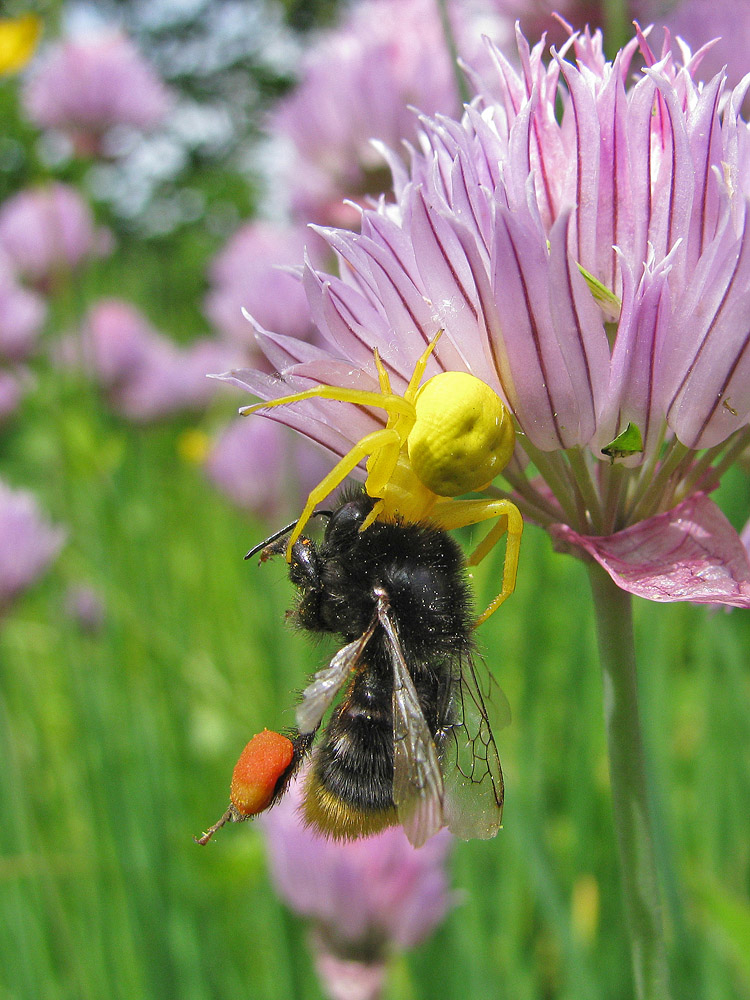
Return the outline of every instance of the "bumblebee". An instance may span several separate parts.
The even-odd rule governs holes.
[[[431,525],[380,519],[361,532],[375,501],[362,491],[346,494],[332,512],[321,512],[328,520],[320,544],[302,534],[293,545],[288,574],[298,593],[290,618],[295,625],[310,633],[332,633],[343,643],[326,667],[317,672],[302,694],[296,716],[297,727],[262,809],[276,801],[308,753],[303,808],[304,821],[336,839],[370,835],[390,825],[401,824],[413,845],[419,846],[445,825],[462,839],[494,837],[501,824],[504,792],[503,778],[489,713],[496,712],[495,727],[509,722],[508,701],[475,656],[473,614],[462,549],[446,532]],[[283,551],[290,527],[255,549],[263,561]],[[227,819],[248,818],[232,807],[210,833]],[[313,740],[331,706],[330,718],[317,742]]]
[[[244,819],[275,803],[309,750],[328,710],[333,710],[307,770],[304,812],[307,822],[333,837],[357,837],[399,822],[417,847],[444,825],[462,838],[494,836],[502,821],[503,779],[488,711],[495,704],[500,724],[509,720],[507,701],[474,656],[473,632],[514,590],[523,520],[510,499],[459,499],[461,494],[483,489],[512,459],[516,434],[508,408],[488,385],[466,372],[444,370],[421,383],[443,331],[438,331],[418,360],[401,396],[392,390],[389,374],[376,348],[373,353],[379,392],[323,385],[242,408],[245,414],[312,400],[327,400],[386,412],[386,423],[360,439],[309,495],[300,518],[249,552],[265,559],[284,552],[299,597],[291,618],[305,631],[336,634],[344,644],[304,690],[297,712],[297,730],[287,737],[259,734],[246,748],[235,770],[231,808],[200,842],[229,819]],[[484,612],[474,620],[465,569],[478,564],[507,532],[501,591]],[[333,511],[318,511],[318,505],[364,460],[367,473],[363,491],[346,494]],[[497,522],[467,560],[447,531],[489,520]],[[329,518],[320,545],[303,533],[311,516]]]

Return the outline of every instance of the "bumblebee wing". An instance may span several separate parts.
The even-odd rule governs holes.
[[[410,842],[416,847],[420,847],[443,826],[443,782],[436,748],[422,710],[386,601],[381,599],[378,608],[378,616],[386,634],[393,667],[393,722],[394,756],[393,797],[399,820]]]
[[[455,662],[445,726],[438,739],[445,792],[444,797],[445,822],[453,834],[463,839],[487,839],[493,837],[501,827],[504,796],[504,781],[492,727],[499,729],[510,723],[510,708],[505,695],[484,665],[467,656]]]
[[[309,734],[317,729],[325,713],[352,670],[356,665],[373,633],[377,623],[377,616],[373,616],[371,624],[360,638],[349,643],[335,654],[327,667],[315,673],[311,682],[302,694],[302,699],[297,708],[296,717],[298,730],[302,734]]]

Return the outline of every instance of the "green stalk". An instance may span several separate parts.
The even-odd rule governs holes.
[[[459,56],[457,46],[448,11],[447,0],[436,0],[444,37],[453,68],[458,96],[462,104],[469,103],[472,96],[467,80],[458,62]]]
[[[607,58],[612,59],[618,50],[624,47],[630,35],[630,27],[626,0],[606,0],[602,3]]]
[[[566,454],[573,477],[580,488],[586,507],[590,521],[596,534],[601,534],[603,526],[601,501],[591,476],[591,472],[579,446],[568,449]]]
[[[617,835],[625,909],[630,939],[636,998],[640,1000],[669,1000],[668,973],[651,819],[649,813],[643,743],[638,710],[637,672],[634,644],[631,595],[619,588],[598,564],[591,564],[589,572],[594,601],[600,658],[603,672],[604,706],[607,731],[614,820]]]
[[[521,445],[550,489],[565,515],[565,521],[586,534],[585,503],[575,480],[570,479],[567,474],[566,464],[562,455],[554,452],[543,452],[534,447],[525,435],[521,439]]]
[[[626,512],[626,524],[633,524],[637,521],[646,519],[656,513],[663,498],[670,479],[674,476],[680,464],[690,453],[689,449],[675,438],[668,443],[666,451],[661,461],[661,465],[656,475],[641,493],[637,494],[638,498],[630,510]]]
[[[603,529],[602,534],[609,535],[618,529],[619,515],[624,486],[626,485],[628,471],[621,463],[615,463],[606,471],[605,480],[605,496],[603,504],[604,511],[603,516]]]

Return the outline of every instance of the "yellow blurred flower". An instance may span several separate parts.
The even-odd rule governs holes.
[[[42,20],[37,16],[29,14],[14,18],[0,18],[0,75],[10,75],[19,71],[26,65],[33,55],[42,32]]]
[[[177,450],[179,455],[182,460],[189,464],[202,464],[208,452],[209,446],[209,438],[204,432],[196,428],[185,430],[179,437],[177,443]]]

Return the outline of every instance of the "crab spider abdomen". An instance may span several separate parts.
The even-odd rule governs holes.
[[[433,376],[418,391],[415,402],[416,418],[407,440],[409,462],[417,478],[434,493],[443,497],[453,497],[483,488],[495,478],[509,462],[515,445],[515,433],[510,413],[496,393],[485,383],[469,373],[452,371]]]

